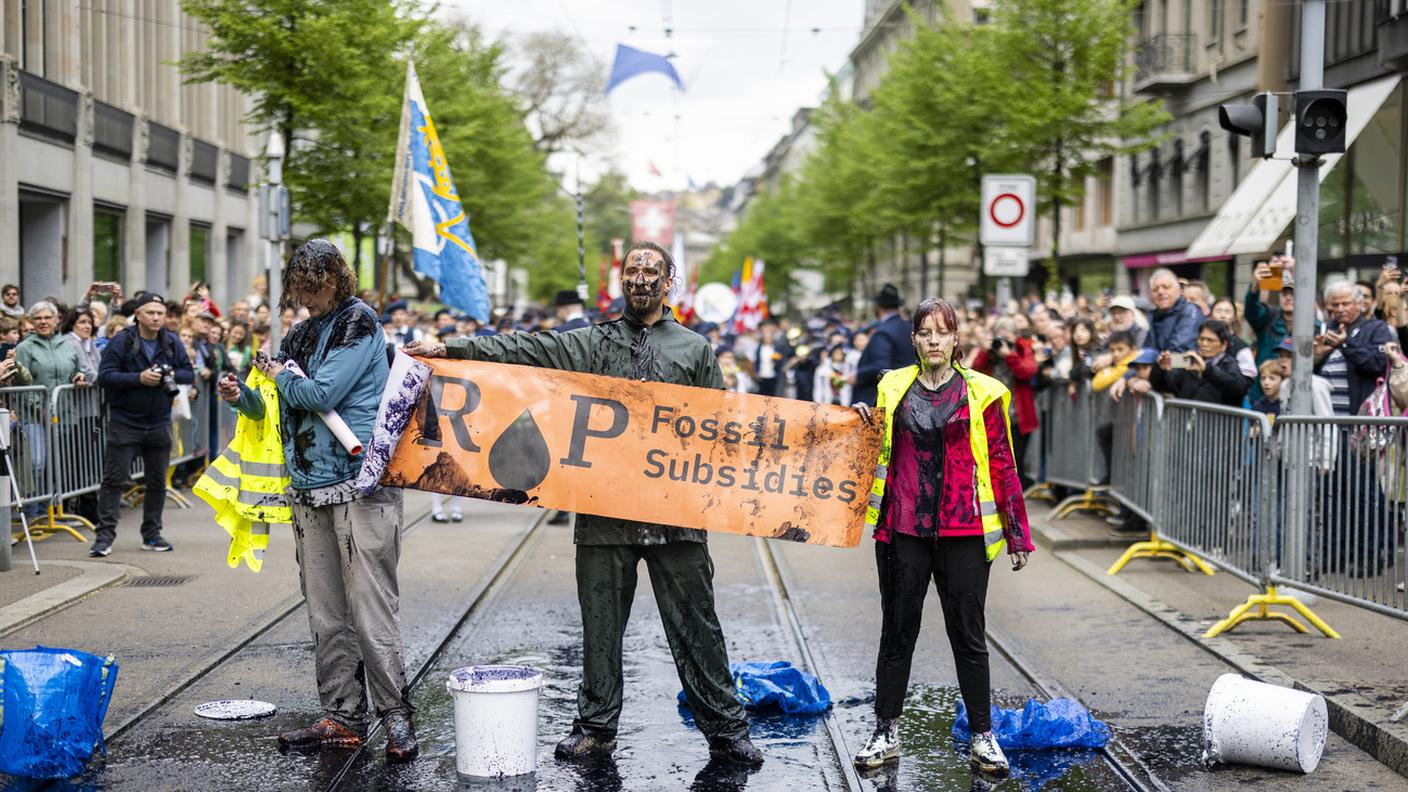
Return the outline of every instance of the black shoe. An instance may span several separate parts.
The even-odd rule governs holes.
[[[616,741],[614,737],[601,737],[587,733],[574,731],[556,745],[554,754],[557,759],[567,761],[581,758],[594,754],[610,754],[616,748]]]
[[[571,519],[572,513],[559,510],[554,516],[547,521],[549,525],[559,526],[569,524]]]
[[[709,738],[709,745],[710,755],[748,765],[761,765],[764,761],[763,755],[752,743],[747,734],[736,738]]]
[[[159,536],[153,539],[144,541],[141,549],[145,551],[162,552],[169,552],[174,549],[172,545],[163,538]]]
[[[385,718],[385,727],[387,739],[386,750],[386,755],[388,762],[405,762],[414,759],[418,754],[419,749],[417,739],[409,716],[402,712],[393,712]]]
[[[106,557],[111,553],[112,539],[104,537],[97,537],[90,548],[89,556],[96,558]]]

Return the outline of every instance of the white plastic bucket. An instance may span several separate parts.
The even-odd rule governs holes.
[[[1229,672],[1218,678],[1209,692],[1204,713],[1204,760],[1224,763],[1239,763],[1307,773],[1312,772],[1320,763],[1328,732],[1327,708],[1323,698],[1318,695],[1250,680]]]
[[[532,667],[508,665],[482,665],[458,668],[452,672],[446,684],[453,698],[456,741],[456,766],[459,774],[475,778],[500,778],[535,773],[537,765],[538,698],[542,683],[542,673]]]

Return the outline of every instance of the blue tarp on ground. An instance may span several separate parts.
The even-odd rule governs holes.
[[[811,716],[826,712],[831,707],[831,698],[825,686],[814,676],[792,666],[789,661],[730,663],[737,698],[748,710],[758,712],[778,712],[790,716]],[[689,702],[682,690],[678,695],[679,705],[687,707]]]
[[[1032,750],[1078,748],[1101,748],[1110,740],[1111,731],[1108,725],[1092,716],[1086,708],[1073,700],[1060,698],[1044,704],[1030,698],[1021,711],[992,707],[991,719],[993,733],[1003,750]],[[957,715],[952,731],[953,738],[961,742],[968,742],[971,737],[966,709],[961,699],[957,705]]]
[[[119,668],[112,657],[102,658],[76,650],[37,646],[31,650],[0,651],[0,749],[0,773],[27,778],[65,778],[82,772],[95,750],[105,750],[101,725],[108,709]]]

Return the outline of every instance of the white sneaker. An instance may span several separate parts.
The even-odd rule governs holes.
[[[887,721],[879,721],[873,734],[854,758],[854,765],[863,768],[876,768],[898,759],[900,754],[899,731],[899,720],[895,719]]]
[[[438,523],[447,523],[449,518],[447,518],[445,514],[437,511],[432,514],[431,518],[433,522]]]
[[[970,763],[974,769],[980,772],[1004,776],[1009,772],[1009,764],[1003,752],[991,731],[972,735]]]
[[[458,523],[462,522],[464,518],[462,512],[455,510],[450,514],[450,520],[454,523]]]

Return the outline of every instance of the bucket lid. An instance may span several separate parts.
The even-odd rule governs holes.
[[[254,700],[221,700],[204,703],[193,708],[196,715],[206,718],[221,720],[241,720],[261,718],[273,715],[276,711],[276,706],[271,703]]]
[[[532,667],[513,665],[477,665],[458,668],[451,672],[446,684],[448,690],[455,691],[481,693],[503,693],[524,691],[539,688],[542,684],[542,672]]]

